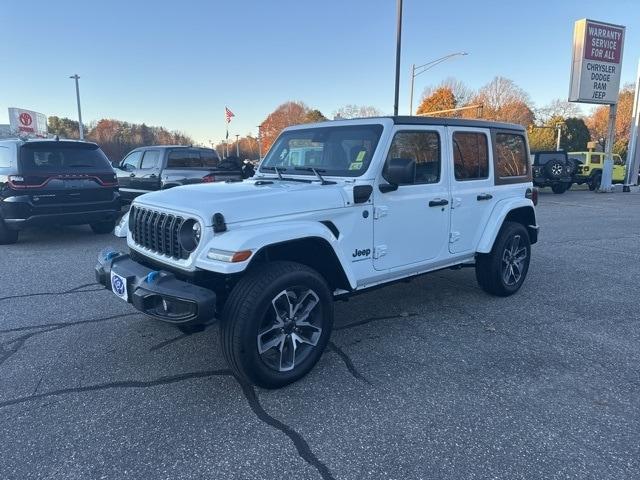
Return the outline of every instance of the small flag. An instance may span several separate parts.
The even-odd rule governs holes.
[[[225,108],[225,115],[227,123],[230,123],[231,119],[231,118],[235,116],[233,112],[226,107]]]

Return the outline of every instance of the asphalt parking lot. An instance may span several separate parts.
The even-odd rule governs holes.
[[[98,251],[107,246],[124,247],[124,242],[112,236],[96,236],[85,226],[25,232],[19,244],[0,248],[0,478],[219,479],[393,479],[568,478],[619,479],[640,477],[640,320],[638,279],[640,256],[640,193],[597,194],[572,190],[562,196],[542,192],[538,212],[541,233],[525,285],[517,295],[506,299],[489,297],[477,287],[472,269],[442,272],[365,294],[336,305],[336,326],[330,347],[310,375],[288,388],[272,392],[239,384],[230,374],[219,351],[217,326],[190,336],[146,318],[94,282],[93,268]]]

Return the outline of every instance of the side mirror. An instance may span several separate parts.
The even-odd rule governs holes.
[[[387,164],[383,176],[389,183],[391,188],[381,188],[381,191],[388,191],[395,190],[400,185],[409,184],[413,184],[415,180],[416,170],[416,163],[414,159],[398,158],[391,158]]]

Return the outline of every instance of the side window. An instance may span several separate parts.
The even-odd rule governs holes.
[[[591,163],[594,164],[601,164],[601,155],[599,154],[592,154],[591,157]]]
[[[142,157],[142,151],[133,152],[126,157],[121,164],[121,167],[129,171],[133,170],[138,168]]]
[[[403,131],[395,134],[387,157],[387,161],[393,158],[398,158],[413,159],[416,163],[416,175],[414,184],[422,184],[439,183],[441,174],[441,163],[440,140],[438,132],[430,131]]]
[[[499,178],[526,176],[528,173],[527,156],[524,138],[520,135],[501,133],[496,133],[496,153],[495,166],[497,174]]]
[[[455,179],[460,181],[467,180],[475,180],[488,178],[488,143],[486,134],[477,132],[455,132],[453,135],[453,150]]]
[[[204,166],[199,151],[188,149],[177,149],[170,152],[169,155],[167,165],[170,168],[197,168]]]
[[[155,169],[159,168],[160,152],[157,150],[149,150],[144,153],[141,164],[140,169]]]
[[[10,167],[11,162],[10,161],[10,149],[7,147],[0,147],[0,168],[6,168]]]
[[[219,163],[219,159],[216,153],[212,151],[208,150],[201,150],[200,152],[204,167],[212,168],[217,167]]]

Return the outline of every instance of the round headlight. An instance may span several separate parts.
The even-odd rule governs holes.
[[[181,227],[179,233],[179,241],[182,248],[188,252],[194,251],[198,245],[201,237],[202,229],[200,223],[192,218],[184,222]]]

